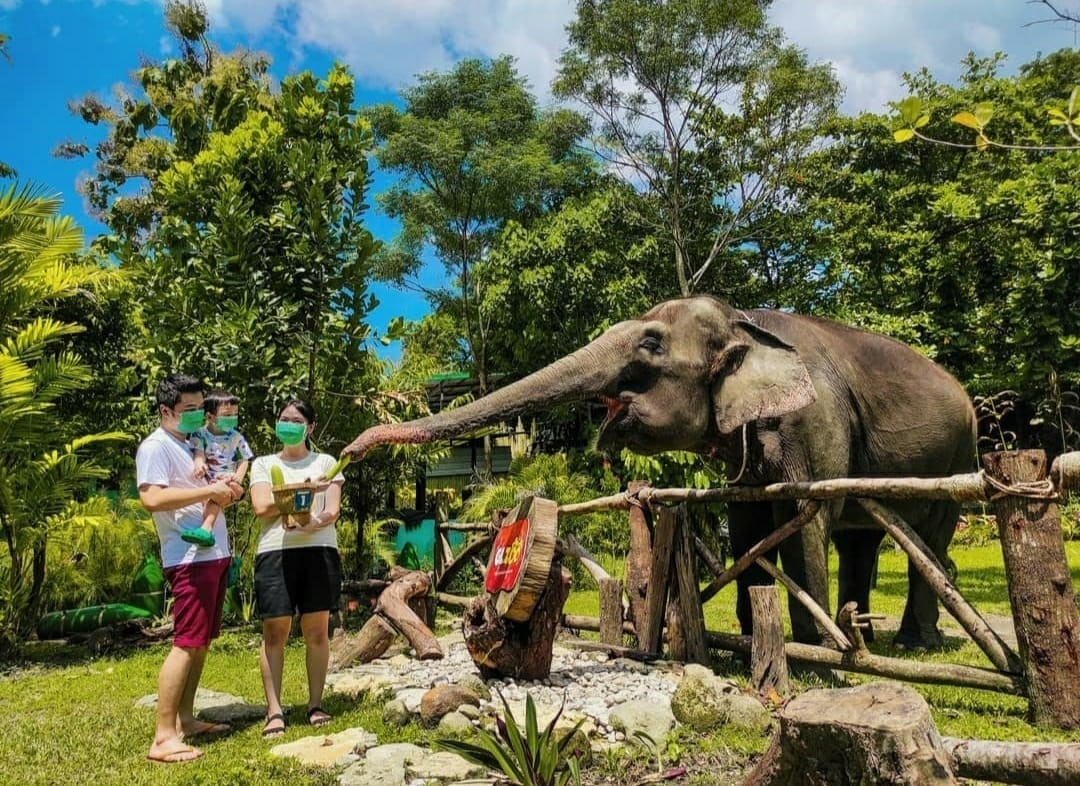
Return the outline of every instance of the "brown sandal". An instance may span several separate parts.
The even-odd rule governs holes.
[[[308,723],[312,726],[324,726],[332,721],[333,717],[319,706],[308,708],[307,715]]]
[[[284,735],[285,731],[285,719],[283,713],[276,713],[267,717],[262,734],[263,739],[275,738]],[[271,725],[276,721],[281,721],[281,727],[274,726],[272,729]]]

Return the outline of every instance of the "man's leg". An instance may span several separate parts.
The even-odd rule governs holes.
[[[194,733],[202,729],[202,724],[196,721],[194,714],[194,700],[204,666],[208,647],[190,649],[190,665],[182,694],[180,698],[176,720],[178,727],[188,734]]]
[[[148,753],[149,758],[161,761],[186,761],[202,756],[202,751],[187,745],[183,742],[177,728],[177,721],[180,704],[188,682],[193,660],[192,649],[174,645],[167,656],[159,673],[158,686],[157,719],[154,741]]]
[[[302,615],[300,619],[306,650],[306,667],[309,691],[308,709],[320,707],[328,669],[329,657],[329,639],[328,635],[329,611],[319,611]],[[308,720],[318,721],[316,717]]]

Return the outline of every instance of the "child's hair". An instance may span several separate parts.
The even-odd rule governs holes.
[[[204,409],[207,414],[216,414],[221,406],[234,405],[239,405],[239,398],[235,395],[227,391],[220,389],[216,389],[208,393],[204,398]]]
[[[201,380],[194,376],[178,373],[172,373],[163,378],[158,384],[155,395],[156,407],[164,406],[170,409],[175,408],[184,393],[204,393],[205,388]]]

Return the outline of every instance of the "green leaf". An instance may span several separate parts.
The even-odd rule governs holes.
[[[979,119],[972,112],[966,111],[962,111],[951,117],[952,121],[959,124],[977,131],[981,130],[981,125]]]
[[[916,122],[922,113],[922,102],[920,98],[916,96],[910,96],[899,103],[899,112],[904,123],[910,126]]]
[[[917,129],[925,126],[929,123],[930,119],[930,115],[927,113],[923,113],[915,122],[913,127]]]
[[[993,104],[989,102],[981,102],[974,108],[974,115],[979,123],[979,127],[983,128],[988,124],[994,113],[995,109]]]
[[[893,132],[893,137],[896,142],[901,143],[908,141],[914,137],[915,133],[914,129],[908,128],[900,129]]]

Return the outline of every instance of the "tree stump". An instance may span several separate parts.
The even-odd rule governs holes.
[[[863,786],[870,783],[879,786],[941,786],[957,784],[927,704],[916,691],[899,683],[875,682],[854,688],[810,691],[792,700],[780,713],[780,729],[762,760],[742,786]]]
[[[552,560],[546,590],[541,594],[526,621],[516,622],[500,615],[489,595],[482,595],[473,599],[465,612],[462,628],[467,649],[485,679],[506,676],[518,679],[539,680],[549,677],[554,639],[562,614],[562,609],[570,590],[570,574],[562,569],[561,559],[557,556]]]

